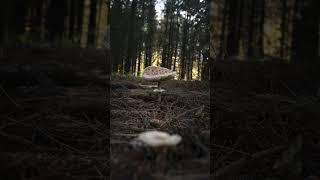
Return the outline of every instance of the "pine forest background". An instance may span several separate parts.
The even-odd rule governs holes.
[[[231,59],[255,61],[271,61],[290,62],[299,61],[312,62],[319,59],[319,0],[283,0],[279,1],[271,0],[216,0],[212,1],[206,0],[81,0],[45,0],[13,1],[5,0],[0,8],[1,19],[0,26],[0,43],[2,48],[10,45],[38,43],[49,43],[58,46],[75,46],[83,48],[102,48],[106,42],[104,38],[107,31],[107,24],[110,23],[110,52],[108,60],[113,74],[126,74],[140,76],[144,67],[151,65],[157,65],[169,68],[178,72],[177,79],[196,79],[209,80],[209,48],[211,53],[211,57],[215,59]],[[157,14],[155,6],[159,3],[165,4],[161,14]]]

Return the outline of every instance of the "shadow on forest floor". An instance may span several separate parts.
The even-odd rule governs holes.
[[[213,107],[211,133],[214,140],[211,141],[211,171],[214,175],[215,179],[232,179],[236,177],[248,179],[302,179],[309,176],[320,176],[319,172],[320,164],[320,136],[319,132],[320,124],[320,97],[316,95],[320,84],[318,78],[320,72],[315,65],[290,65],[278,63],[236,62],[222,62],[215,65],[211,87],[213,91],[212,102]]]
[[[109,168],[108,147],[109,138],[108,123],[106,123],[105,103],[106,91],[105,58],[101,52],[76,49],[54,49],[34,47],[10,50],[7,57],[1,59],[0,74],[1,89],[0,94],[0,114],[1,118],[0,131],[0,169],[1,179],[28,179],[33,180],[66,179],[105,179]]]

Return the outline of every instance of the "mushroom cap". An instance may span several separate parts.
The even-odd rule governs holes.
[[[165,132],[158,131],[154,130],[156,131],[147,131],[139,134],[137,138],[138,141],[140,141],[148,146],[155,147],[174,146],[176,146],[181,140],[182,139],[181,136],[177,135],[171,135]]]
[[[157,81],[169,79],[174,77],[176,73],[176,72],[166,68],[162,67],[153,66],[149,66],[145,68],[143,73],[142,78],[147,81]]]
[[[154,89],[153,92],[160,93],[165,92],[167,90],[161,89]]]

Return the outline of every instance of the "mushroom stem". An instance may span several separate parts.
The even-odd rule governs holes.
[[[158,98],[158,102],[161,102],[161,95],[162,93],[160,91]]]
[[[155,171],[159,172],[164,174],[168,168],[167,164],[168,162],[167,155],[169,148],[175,147],[181,140],[181,137],[178,135],[170,135],[167,133],[159,131],[150,131],[148,132],[144,132],[139,134],[137,138],[138,141],[140,141],[146,145],[152,147],[154,152],[155,152],[155,161],[153,165],[154,168],[156,168]]]
[[[158,90],[161,91],[161,86],[159,85],[161,85],[161,81],[159,81],[157,82],[158,86]],[[161,94],[163,93],[160,92],[158,96],[158,102],[161,102]]]
[[[167,153],[168,149],[167,147],[159,147],[157,151],[156,149],[156,165],[157,171],[163,174],[165,174],[166,170],[167,157]]]

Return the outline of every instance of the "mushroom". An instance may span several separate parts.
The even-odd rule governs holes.
[[[149,122],[150,125],[154,127],[161,127],[163,123],[161,120],[157,119],[150,119]]]
[[[163,89],[154,89],[153,92],[160,93],[165,92],[165,90]]]
[[[153,66],[149,66],[144,69],[144,71],[142,77],[143,80],[151,82],[157,82],[158,86],[159,89],[153,91],[156,92],[161,92],[166,91],[160,87],[161,82],[175,77],[176,72],[166,68],[162,67]]]
[[[181,139],[182,139],[181,136],[175,134],[171,135],[165,132],[154,130],[152,131],[148,131],[140,133],[136,139],[134,141],[136,142],[140,142],[142,145],[147,146],[153,148],[156,153],[156,166],[159,170],[160,172],[164,172],[165,168],[165,164],[167,163],[167,154],[169,149],[172,148],[176,147],[176,145],[180,143]]]

